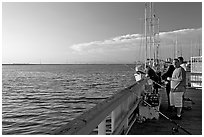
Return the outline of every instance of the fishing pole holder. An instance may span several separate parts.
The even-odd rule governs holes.
[[[182,130],[184,131],[184,132],[190,135],[192,135],[192,133],[187,130],[177,123],[168,117],[158,110],[159,109],[154,108],[154,111],[157,112],[172,123],[175,124],[176,127],[173,127],[172,130],[172,134],[178,133],[180,128]],[[144,100],[142,101],[145,103],[150,107],[152,107],[149,103]]]
[[[147,82],[147,84],[145,84],[144,92],[141,95],[141,97],[143,101],[140,102],[139,107],[139,116],[144,118],[147,119],[159,119],[159,113],[154,109],[159,110],[160,106],[161,98],[159,93],[155,93],[153,87],[153,81],[150,79],[148,79]],[[144,102],[149,102],[147,103],[151,105],[151,106],[148,105]]]
[[[187,98],[183,97],[183,109],[186,110],[191,110],[193,105],[194,104],[196,103],[192,102],[194,101],[189,98]]]
[[[177,133],[179,133],[179,127],[177,126],[178,127],[173,127],[172,130],[172,134],[175,135]]]

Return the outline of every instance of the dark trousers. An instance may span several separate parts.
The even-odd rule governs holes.
[[[166,85],[166,90],[168,102],[168,107],[170,107],[170,97],[169,96],[171,88],[170,85],[170,81],[168,81],[168,83]]]

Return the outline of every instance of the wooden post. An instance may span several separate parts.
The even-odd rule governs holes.
[[[106,135],[106,117],[98,126],[98,135]]]
[[[116,110],[112,111],[111,116],[111,132],[113,133],[116,127],[115,128],[116,118],[117,114],[116,116],[116,111],[114,111]]]

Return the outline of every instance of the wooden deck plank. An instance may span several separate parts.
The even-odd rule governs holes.
[[[184,110],[184,112],[182,116],[182,120],[179,121],[177,120],[174,121],[176,122],[188,131],[194,135],[202,135],[202,90],[200,89],[187,89],[186,94],[185,92],[185,97],[188,98],[192,99],[195,104],[193,104],[192,109],[193,110]],[[159,120],[148,120],[143,123],[139,124],[140,123],[134,123],[129,133],[129,135],[172,135],[172,128],[176,126],[168,120],[160,115],[160,116]],[[164,91],[161,93],[162,97],[162,104],[160,108],[160,111],[167,116],[170,117],[176,114],[176,112],[168,112],[166,111],[167,107],[167,99],[166,94]],[[180,131],[174,134],[179,135],[187,135],[187,133],[186,133],[180,129],[178,130]]]

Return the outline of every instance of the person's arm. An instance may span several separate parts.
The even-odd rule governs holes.
[[[144,72],[139,70],[137,71],[136,72],[136,73],[141,74],[147,74]]]
[[[167,73],[166,71],[163,75],[162,73],[161,79],[162,77],[162,80],[166,80],[168,76],[167,77]]]

